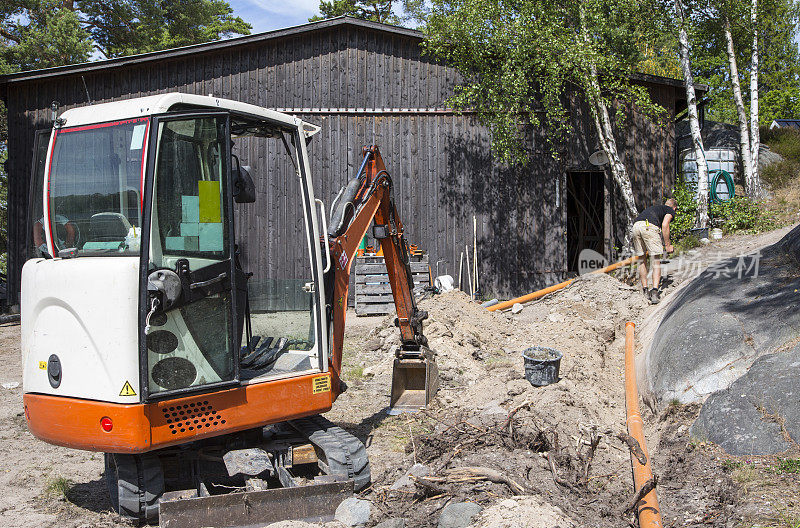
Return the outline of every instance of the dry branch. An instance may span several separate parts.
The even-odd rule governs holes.
[[[501,430],[509,429],[509,434],[512,434],[512,428],[511,430],[513,418],[518,411],[525,408],[529,407],[532,403],[530,400],[526,400],[521,404],[510,411],[506,419],[502,425]]]
[[[657,486],[657,475],[645,482],[643,486],[637,491],[620,514],[623,516],[632,511],[634,511],[640,501],[651,491]]]
[[[589,480],[589,476],[593,459],[600,440],[600,436],[594,428],[591,433],[589,449],[584,462],[584,467],[583,478],[582,480],[584,485],[587,485]]]
[[[520,495],[525,494],[525,489],[515,481],[499,472],[490,468],[470,466],[472,467],[460,467],[446,470],[444,475],[453,478],[482,479],[497,483],[505,484],[510,488],[515,495]]]
[[[557,473],[553,456],[553,450],[547,452],[547,457],[553,477],[555,483],[562,486],[569,488],[571,490],[575,491],[574,486],[567,481],[559,477]]]
[[[626,444],[633,455],[641,465],[645,465],[647,462],[647,458],[644,453],[638,441],[627,433],[621,432],[616,435],[618,439],[622,441]]]

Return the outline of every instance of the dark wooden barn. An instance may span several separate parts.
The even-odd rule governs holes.
[[[473,214],[477,219],[479,274],[483,296],[510,297],[561,280],[576,269],[578,250],[588,246],[606,253],[619,243],[616,217],[623,211],[606,171],[591,164],[588,157],[599,148],[589,112],[578,96],[570,93],[573,133],[562,150],[568,154],[557,163],[534,133],[534,160],[524,169],[508,170],[493,162],[488,132],[469,113],[459,114],[446,105],[459,76],[451,68],[421,54],[422,35],[417,31],[347,18],[338,18],[271,32],[166,51],[0,77],[0,96],[7,105],[9,125],[9,291],[11,304],[18,300],[20,271],[31,249],[28,213],[32,151],[36,131],[51,128],[51,102],[58,101],[61,110],[88,104],[174,91],[225,97],[291,113],[322,127],[310,149],[316,194],[329,203],[361,161],[361,145],[378,143],[395,181],[395,196],[411,242],[429,252],[432,269],[457,276],[460,254],[473,239]],[[675,171],[675,134],[673,121],[685,98],[680,81],[643,75],[637,79],[667,111],[666,126],[659,126],[633,112],[616,137],[640,208],[663,199],[672,189]],[[257,228],[265,243],[297,236],[298,222],[262,222],[254,217],[244,221]],[[293,189],[267,184],[276,216],[285,214],[286,201],[279,198]],[[245,149],[243,162],[269,167],[272,153]],[[272,266],[301,266],[302,258],[280,258]]]

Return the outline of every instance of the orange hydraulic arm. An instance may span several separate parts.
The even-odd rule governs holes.
[[[373,235],[381,243],[397,314],[396,324],[401,332],[401,347],[398,357],[419,358],[428,342],[422,332],[422,322],[427,316],[426,312],[418,310],[413,295],[413,279],[409,264],[409,250],[403,235],[403,224],[399,219],[392,195],[392,180],[386,169],[377,146],[364,147],[364,160],[358,174],[339,195],[331,213],[330,242],[330,252],[332,260],[333,284],[326,278],[326,283],[333,324],[331,367],[335,379],[339,380],[341,373],[342,351],[350,272],[353,260],[358,246],[374,219]]]

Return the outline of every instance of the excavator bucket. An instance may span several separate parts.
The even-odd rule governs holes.
[[[398,354],[394,361],[393,368],[389,414],[399,414],[405,412],[416,412],[427,406],[434,397],[439,387],[439,372],[432,351],[425,349],[419,357],[411,357]]]

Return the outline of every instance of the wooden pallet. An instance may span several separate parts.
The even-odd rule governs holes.
[[[394,300],[383,256],[356,257],[355,270],[355,307],[356,315],[385,315],[395,312]],[[428,255],[412,256],[410,264],[415,288],[430,285],[430,277]]]

